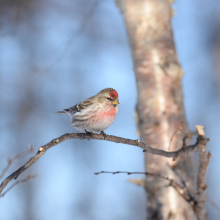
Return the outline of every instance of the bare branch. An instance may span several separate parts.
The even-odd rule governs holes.
[[[22,173],[38,160],[46,151],[52,147],[57,145],[66,140],[71,139],[78,139],[83,140],[87,139],[87,140],[91,139],[102,140],[130,145],[137,146],[143,149],[145,151],[144,152],[163,156],[169,158],[173,158],[174,160],[179,156],[187,152],[191,152],[193,151],[197,152],[201,150],[200,149],[203,143],[203,139],[199,138],[198,138],[196,143],[180,149],[176,151],[170,152],[165,151],[150,147],[150,146],[139,140],[133,140],[115,136],[111,135],[108,135],[104,136],[101,134],[93,134],[92,136],[86,133],[67,133],[55,139],[54,139],[45,145],[41,146],[36,154],[36,155],[29,159],[29,161],[9,176],[4,180],[2,182],[0,186],[0,196],[2,192],[2,191],[12,179],[17,179],[20,174]]]
[[[175,175],[179,180],[184,187],[187,187],[185,181],[183,179],[174,167],[171,167],[167,162],[167,165],[169,168]],[[188,188],[188,189],[193,195],[193,191]]]
[[[100,171],[102,172],[97,172],[93,174],[97,175],[105,173],[109,173],[114,175],[115,174],[120,174],[124,173],[128,175],[137,174],[143,174],[147,176],[154,176],[169,181],[169,185],[173,187],[180,195],[182,197],[194,208],[196,202],[193,195],[191,195],[191,194],[186,187],[183,186],[168,177],[165,177],[158,174],[149,173],[147,172],[137,172],[119,171],[114,172],[108,171]]]
[[[171,137],[170,142],[168,147],[168,151],[170,151],[170,149],[171,143],[174,137],[178,131],[183,131],[183,128],[181,127],[179,127],[173,134]]]
[[[205,138],[205,134],[202,126],[198,125],[196,128],[199,136],[198,136],[197,140],[199,140],[200,149],[199,154],[199,161],[200,163],[198,176],[197,181],[197,197],[198,205],[196,211],[195,209],[198,219],[200,220],[207,219],[206,208],[206,188],[207,190],[206,181],[206,175],[209,162],[211,156],[212,156],[211,152],[207,153],[206,143],[210,140]]]
[[[13,162],[17,159],[30,153],[34,151],[33,147],[32,146],[31,144],[28,148],[29,149],[17,155],[13,158],[11,159],[9,156],[7,159],[8,164],[2,172],[0,176],[0,179],[3,178],[3,177]]]
[[[36,71],[45,73],[47,72],[55,65],[60,62],[65,55],[69,49],[71,44],[86,28],[91,20],[92,15],[95,11],[97,9],[97,5],[101,2],[100,0],[96,0],[91,6],[91,7],[88,12],[87,12],[83,18],[82,23],[78,29],[64,40],[58,46],[55,50],[51,57],[45,61],[44,62],[43,64],[36,69],[38,70]]]
[[[0,197],[4,197],[6,193],[10,191],[13,187],[20,183],[26,182],[31,179],[34,179],[37,175],[37,174],[33,176],[29,175],[23,179],[22,180],[18,180],[8,188],[5,192],[0,195]]]

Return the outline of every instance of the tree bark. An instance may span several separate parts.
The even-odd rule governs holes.
[[[188,132],[184,110],[181,80],[183,73],[177,59],[171,23],[172,9],[168,0],[120,0],[116,2],[120,9],[124,17],[130,43],[132,53],[138,93],[138,101],[137,106],[138,124],[140,135],[143,141],[153,147],[164,150],[168,150],[172,135],[181,127],[184,131]],[[188,219],[195,219],[194,213],[191,207],[173,188],[168,186],[167,182],[159,180],[153,176],[146,178],[147,208],[147,219],[173,219],[177,220]],[[192,189],[194,186],[192,164],[190,155],[183,155],[176,161],[159,156],[145,153],[145,168],[147,172],[158,174],[185,182],[186,186]],[[172,139],[171,150],[178,150],[182,145],[182,132],[178,132]],[[173,173],[172,169],[176,170]]]

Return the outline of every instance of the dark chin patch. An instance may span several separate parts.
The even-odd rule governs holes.
[[[117,105],[112,104],[113,107],[117,107]]]
[[[112,92],[111,90],[109,94],[111,98],[118,98],[118,94],[116,90],[112,90]]]

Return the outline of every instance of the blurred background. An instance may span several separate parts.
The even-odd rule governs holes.
[[[1,142],[0,151],[0,173],[7,165],[6,157],[13,157],[26,150],[29,145],[33,145],[35,152],[15,161],[7,173],[5,177],[22,165],[36,152],[40,146],[65,133],[77,131],[71,126],[68,116],[55,114],[54,112],[67,108],[77,103],[107,87],[113,87],[118,91],[120,103],[119,112],[115,121],[105,133],[133,139],[137,139],[134,117],[134,112],[137,96],[135,80],[130,49],[123,18],[114,2],[109,0],[68,0],[64,1],[58,0],[0,0],[0,138]],[[145,194],[142,188],[127,182],[128,178],[142,178],[142,176],[113,175],[103,174],[95,177],[94,173],[102,170],[109,171],[144,171],[144,159],[142,150],[136,147],[94,140],[88,141],[68,140],[52,148],[29,169],[21,175],[20,180],[29,174],[33,175],[38,174],[35,179],[18,185],[7,193],[5,197],[0,199],[0,220],[22,220],[71,219],[84,220],[89,219],[122,220],[145,219]],[[187,120],[191,131],[198,124],[205,125],[207,135],[212,141],[207,145],[214,155],[211,159],[207,176],[208,192],[207,208],[210,220],[220,219],[220,161],[218,157],[220,150],[218,138],[220,134],[220,105],[219,101],[220,73],[220,5],[218,0],[212,0],[208,2],[204,0],[179,0],[173,6],[175,13],[172,21],[176,46],[180,62],[185,72],[183,83]]]

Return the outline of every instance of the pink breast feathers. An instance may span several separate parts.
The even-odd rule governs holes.
[[[118,110],[117,108],[111,108],[107,111],[100,111],[99,116],[102,118],[111,117],[109,118],[114,117],[114,119]]]

